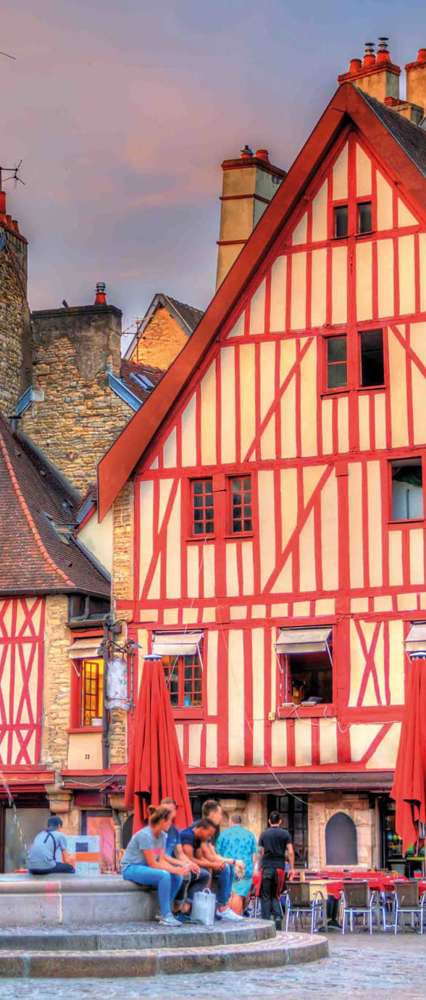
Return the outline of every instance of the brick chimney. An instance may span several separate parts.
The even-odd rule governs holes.
[[[363,59],[351,59],[348,71],[338,77],[338,83],[351,82],[371,96],[384,103],[389,98],[399,102],[399,87],[400,67],[392,63],[388,47],[388,38],[380,37],[376,54],[374,42],[365,42],[365,50]]]
[[[420,121],[425,116],[426,110],[426,48],[421,48],[418,52],[416,61],[406,65],[406,94],[407,102],[421,111]]]
[[[287,172],[271,164],[267,149],[258,149],[255,154],[247,145],[242,148],[239,159],[226,160],[222,163],[223,179],[221,201],[221,209],[216,288],[221,284],[282,181]]]

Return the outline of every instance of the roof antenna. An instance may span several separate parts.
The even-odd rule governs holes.
[[[0,166],[0,191],[4,190],[3,189],[3,183],[13,180],[16,188],[17,184],[20,183],[25,186],[25,183],[20,176],[19,173],[22,163],[22,158],[17,165],[9,168],[5,166]]]
[[[2,56],[10,59],[16,61],[16,57],[15,56],[5,52],[1,51],[0,52],[0,56]]]

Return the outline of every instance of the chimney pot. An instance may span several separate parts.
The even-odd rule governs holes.
[[[267,149],[258,149],[255,154],[256,158],[269,162],[269,154]]]
[[[251,158],[253,155],[253,150],[246,144],[241,148],[240,152],[240,156],[242,159]]]
[[[0,214],[4,215],[6,212],[6,194],[5,192],[0,190]]]
[[[417,58],[417,62],[422,63],[426,63],[426,48],[420,48],[418,51]]]
[[[95,305],[107,305],[106,294],[106,284],[103,282],[98,282],[96,285]]]
[[[364,68],[369,68],[375,65],[376,61],[375,51],[374,47],[374,43],[366,42],[365,45],[365,50],[362,64]]]
[[[362,62],[360,58],[353,58],[350,62],[349,67],[349,71],[350,75],[356,75],[361,71],[362,67]]]

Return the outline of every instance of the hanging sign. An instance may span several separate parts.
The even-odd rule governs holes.
[[[119,708],[125,710],[129,710],[128,683],[128,677],[127,662],[124,658],[115,657],[114,659],[106,663],[106,700],[105,704],[107,709]]]

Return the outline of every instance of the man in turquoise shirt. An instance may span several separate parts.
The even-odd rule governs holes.
[[[230,818],[230,826],[221,832],[215,846],[218,854],[244,862],[244,876],[238,879],[234,877],[232,887],[231,907],[239,914],[244,911],[246,899],[252,886],[253,870],[257,855],[257,842],[254,834],[242,825],[242,816],[238,813],[233,813]]]

